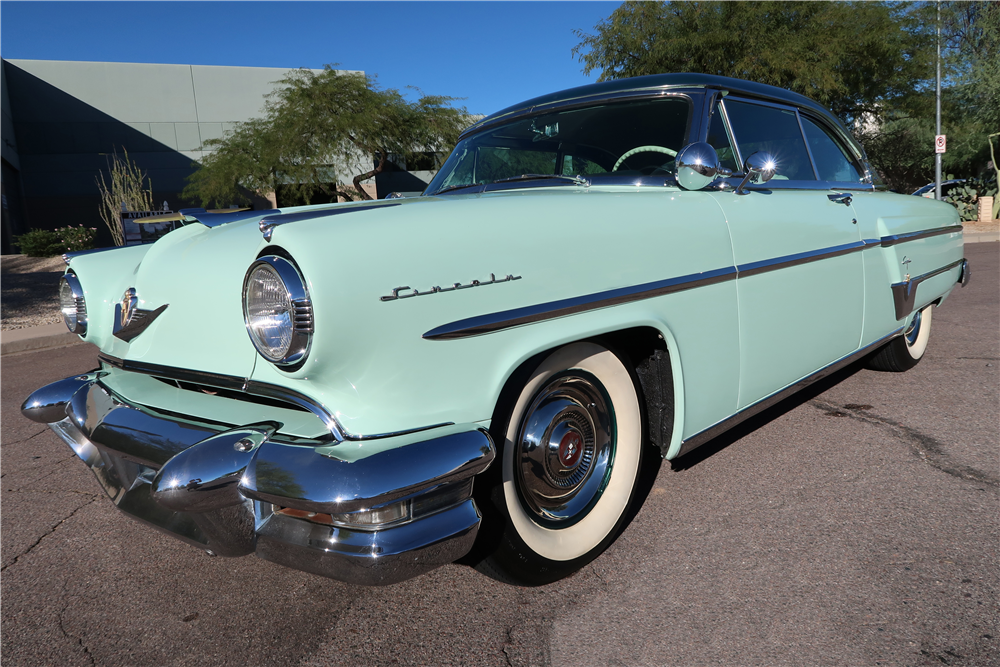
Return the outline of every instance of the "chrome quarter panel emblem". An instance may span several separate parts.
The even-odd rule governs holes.
[[[519,275],[508,274],[504,277],[498,278],[491,272],[489,280],[483,280],[473,279],[467,284],[460,283],[456,282],[447,287],[435,286],[423,291],[407,286],[402,286],[391,289],[391,294],[379,297],[381,302],[389,301],[452,291],[466,289],[488,285],[513,281],[522,279]]]
[[[138,301],[135,288],[129,288],[123,295],[120,305],[120,311],[118,321],[118,326],[122,328],[126,327],[134,314]]]

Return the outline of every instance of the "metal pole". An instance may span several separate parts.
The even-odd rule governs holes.
[[[941,118],[941,33],[940,0],[937,3],[937,52],[936,75],[936,135],[942,135]],[[942,154],[935,152],[935,199],[941,200],[941,188],[942,174],[941,172]]]

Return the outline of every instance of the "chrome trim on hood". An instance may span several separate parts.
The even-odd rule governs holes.
[[[259,228],[264,237],[265,241],[270,241],[275,227],[286,224],[323,217],[361,211],[398,206],[401,202],[391,202],[385,203],[380,202],[355,206],[345,206],[337,208],[324,209],[285,214],[271,215],[262,218],[259,222]]]

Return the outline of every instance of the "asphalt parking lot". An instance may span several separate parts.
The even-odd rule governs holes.
[[[129,519],[113,508],[89,471],[52,432],[20,416],[19,404],[35,387],[96,366],[96,351],[86,345],[2,357],[2,524],[2,659],[4,665],[679,665],[1000,665],[1000,296],[1000,249],[995,242],[967,246],[974,282],[957,290],[936,313],[926,359],[906,374],[879,373],[852,367],[672,465],[663,464],[641,512],[605,554],[573,577],[542,588],[516,588],[496,582],[463,565],[449,565],[429,575],[386,588],[362,588],[287,569],[253,558],[217,559]]]

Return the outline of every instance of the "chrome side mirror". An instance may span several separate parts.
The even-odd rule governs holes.
[[[776,174],[776,167],[774,159],[769,154],[761,153],[758,151],[748,156],[745,161],[744,166],[744,176],[741,182],[737,187],[734,192],[741,195],[750,193],[744,187],[749,183],[764,183],[770,180]]]
[[[727,177],[731,175],[730,171],[720,166],[720,162],[716,150],[706,142],[695,142],[687,145],[678,153],[675,160],[677,183],[686,190],[700,190],[708,186],[718,177]]]

